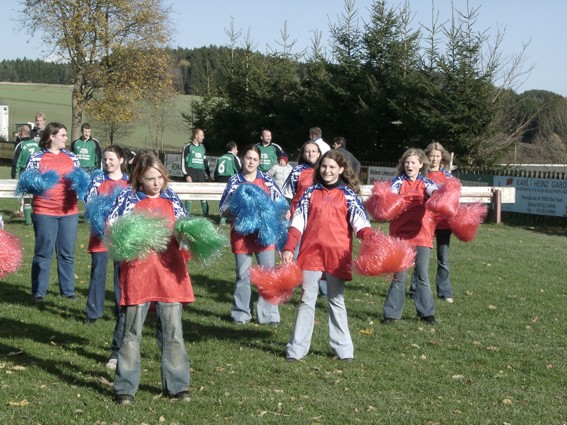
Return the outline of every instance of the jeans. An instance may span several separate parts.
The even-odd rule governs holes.
[[[429,260],[430,248],[421,246],[417,246],[417,250],[415,266],[416,278],[416,285],[414,297],[414,303],[418,317],[422,318],[435,314],[435,307],[429,281]],[[405,297],[405,283],[407,274],[407,270],[393,274],[393,279],[391,283],[384,303],[384,318],[401,319]]]
[[[315,312],[315,307],[319,290],[319,282],[324,273],[321,272],[303,270],[302,292],[295,323],[287,348],[287,358],[301,359],[308,353],[314,328]],[[330,344],[333,351],[340,359],[354,358],[354,349],[348,326],[348,321],[346,307],[344,301],[344,280],[325,273],[327,281],[327,297],[329,308],[329,316],[328,323]]]
[[[56,252],[60,295],[71,297],[75,295],[74,276],[74,255],[78,224],[78,214],[63,216],[54,216],[33,214],[32,219],[35,236],[35,245],[31,271],[32,297],[45,297],[49,283],[50,271],[54,249]]]
[[[450,281],[449,251],[451,231],[450,229],[438,229],[435,231],[436,241],[437,259],[436,284],[436,288],[437,296],[444,299],[453,298],[453,293]],[[409,293],[410,297],[414,297],[417,277],[416,270],[413,271]]]
[[[162,342],[160,347],[161,355],[161,377],[163,392],[172,395],[188,390],[190,381],[189,358],[184,344],[182,325],[182,303],[175,303],[157,302],[157,316],[161,324],[162,334]],[[114,385],[115,394],[124,394],[135,395],[139,385],[141,372],[140,345],[143,325],[150,305],[149,303],[122,307],[125,311],[124,337],[118,355],[118,359]]]
[[[109,256],[109,252],[94,252],[92,254],[90,282],[89,287],[86,306],[86,315],[87,319],[96,319],[103,316],[104,306],[107,266]],[[118,306],[120,293],[119,286],[119,262],[114,262],[114,288],[116,312],[118,314]]]
[[[249,271],[252,264],[252,254],[235,254],[236,268],[236,277],[233,304],[231,311],[231,317],[233,321],[238,321],[247,322],[253,319],[253,307],[252,292],[250,282]],[[280,318],[278,306],[267,302],[259,295],[257,306],[257,321],[261,324],[265,324],[273,322],[280,323]],[[275,252],[272,250],[255,253],[258,265],[273,267],[275,263]]]

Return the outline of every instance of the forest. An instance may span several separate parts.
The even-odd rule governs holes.
[[[476,168],[519,159],[523,162],[567,162],[567,99],[555,93],[538,89],[516,94],[513,88],[515,79],[521,78],[521,55],[505,59],[498,50],[498,41],[490,43],[482,31],[474,27],[478,10],[458,11],[453,22],[414,29],[411,22],[411,11],[407,8],[389,8],[386,1],[374,1],[369,22],[359,21],[354,3],[346,0],[344,12],[335,23],[330,24],[332,39],[329,46],[322,46],[315,34],[312,48],[305,52],[293,53],[293,44],[284,31],[279,49],[266,54],[254,50],[254,42],[230,26],[228,33],[229,41],[226,46],[167,49],[163,51],[169,62],[165,64],[175,93],[198,96],[190,114],[180,110],[179,119],[185,120],[188,126],[204,128],[210,140],[233,140],[241,145],[257,141],[262,128],[270,128],[276,141],[292,152],[305,141],[309,127],[321,126],[325,140],[339,135],[346,137],[349,149],[362,161],[395,161],[404,149],[411,146],[423,147],[432,141],[439,141],[455,154],[456,164]],[[69,84],[73,82],[73,67],[68,63],[54,63],[24,59],[0,61],[0,81]],[[211,146],[214,151],[222,150],[222,146]]]

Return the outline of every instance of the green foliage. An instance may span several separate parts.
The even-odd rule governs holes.
[[[357,277],[346,285],[345,297],[349,318],[349,326],[355,346],[355,361],[347,364],[334,358],[329,348],[326,301],[318,299],[311,351],[303,361],[287,364],[284,351],[292,328],[299,297],[297,290],[290,302],[281,306],[281,326],[275,329],[255,324],[236,328],[229,322],[234,278],[234,258],[227,247],[215,263],[203,265],[191,262],[188,266],[197,301],[183,312],[184,338],[191,361],[191,404],[172,403],[161,394],[160,353],[155,340],[156,321],[150,312],[143,331],[141,384],[133,406],[117,406],[112,400],[113,373],[105,369],[114,324],[112,291],[107,292],[105,315],[92,326],[84,325],[84,304],[88,287],[90,258],[86,251],[89,229],[81,220],[76,255],[76,284],[79,300],[71,303],[58,295],[55,263],[44,311],[30,300],[30,268],[34,240],[32,228],[9,216],[18,201],[8,200],[1,207],[9,231],[18,234],[25,244],[26,260],[23,270],[1,281],[2,323],[0,330],[0,422],[14,424],[118,423],[215,424],[302,424],[351,423],[374,424],[561,424],[567,416],[564,394],[567,349],[562,342],[567,329],[564,307],[567,296],[561,259],[567,255],[565,232],[560,229],[483,224],[475,241],[467,245],[453,240],[451,252],[455,304],[436,302],[437,327],[428,327],[416,318],[413,305],[408,298],[401,321],[392,326],[379,325],[389,280]],[[429,275],[434,279],[433,257]],[[106,281],[112,282],[111,266]]]
[[[0,61],[0,81],[25,83],[28,82],[48,84],[70,84],[71,80],[71,66],[67,63],[59,63],[47,62],[39,59],[31,60],[24,57],[23,59],[7,60]]]

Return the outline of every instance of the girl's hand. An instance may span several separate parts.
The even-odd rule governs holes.
[[[285,217],[286,221],[289,221],[291,217],[291,212],[289,209],[286,213]]]
[[[289,251],[283,251],[282,254],[282,259],[284,264],[288,264],[293,262],[293,256],[294,258],[293,252]]]

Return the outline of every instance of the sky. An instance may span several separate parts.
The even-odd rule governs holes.
[[[478,20],[474,26],[475,30],[485,32],[493,41],[497,32],[505,34],[500,50],[505,59],[512,59],[523,53],[524,61],[523,69],[529,73],[518,75],[511,88],[518,93],[534,89],[551,91],[567,97],[567,79],[562,75],[567,66],[567,57],[564,53],[567,31],[564,21],[567,14],[567,0],[408,0],[412,15],[412,25],[416,30],[421,24],[431,27],[433,3],[441,24],[451,18],[451,3],[457,11],[465,11],[467,7],[478,10]],[[295,43],[291,53],[298,53],[311,46],[314,33],[320,32],[323,45],[328,46],[329,24],[338,22],[338,18],[344,11],[344,0],[164,0],[164,4],[172,6],[173,38],[171,47],[192,48],[213,45],[227,45],[229,41],[226,32],[232,21],[235,29],[242,31],[241,44],[248,33],[258,50],[264,53],[278,49],[282,31],[286,25],[290,41]],[[2,0],[3,22],[7,19],[12,22],[5,26],[0,42],[0,60],[21,58],[44,59],[45,55],[38,37],[31,39],[28,33],[19,29],[15,24],[22,0]],[[372,0],[354,0],[361,23],[367,21]],[[403,4],[405,0],[387,0],[387,6],[396,7]]]

